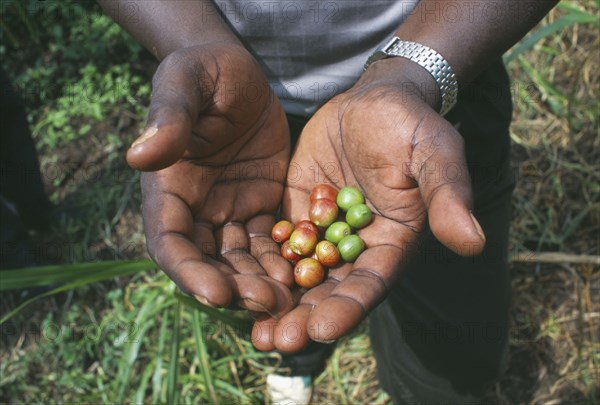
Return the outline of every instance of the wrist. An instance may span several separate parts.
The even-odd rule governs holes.
[[[161,61],[168,55],[178,50],[215,42],[228,42],[242,44],[221,17],[212,2],[207,0],[200,0],[179,2],[175,5],[170,1],[118,0],[97,0],[106,13],[111,17]]]
[[[397,88],[406,97],[418,97],[436,111],[440,111],[441,107],[441,99],[439,87],[432,75],[424,68],[418,64],[408,59],[401,57],[392,57],[374,62],[363,74],[359,82],[365,82],[376,83],[383,86]]]
[[[436,82],[438,88],[441,105],[438,111],[443,116],[455,105],[457,97],[458,87],[456,76],[452,68],[446,59],[435,50],[419,43],[410,41],[405,41],[395,36],[382,48],[377,51],[370,56],[365,63],[364,70],[366,70],[376,61],[397,57],[409,60],[420,66],[428,72]]]

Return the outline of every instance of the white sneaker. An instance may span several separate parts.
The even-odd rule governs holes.
[[[276,405],[309,405],[312,394],[312,381],[310,376],[285,376],[274,374],[268,374],[266,381],[266,385],[270,400],[269,404]]]

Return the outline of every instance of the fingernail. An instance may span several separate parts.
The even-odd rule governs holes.
[[[484,243],[486,240],[486,238],[484,234],[483,230],[481,226],[475,217],[472,212],[470,212],[471,218],[476,229],[478,234]]]
[[[331,340],[316,339],[312,339],[315,341],[319,343],[327,344],[331,344],[337,341],[335,339]]]
[[[248,298],[242,298],[237,301],[237,305],[243,308],[248,309],[248,303],[251,303],[256,309],[254,310],[261,312],[268,312],[268,311],[263,305],[252,299]]]
[[[148,140],[150,138],[154,136],[158,131],[158,127],[154,126],[148,128],[144,131],[140,137],[139,137],[132,143],[131,148],[133,148]]]
[[[194,295],[194,298],[199,302],[204,305],[211,307],[213,307],[215,306],[211,304],[206,297],[198,295]]]

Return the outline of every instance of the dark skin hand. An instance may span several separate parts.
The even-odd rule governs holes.
[[[279,256],[279,249],[269,236],[280,203],[290,150],[287,122],[278,100],[271,91],[259,66],[222,19],[211,1],[201,0],[177,2],[153,0],[99,0],[105,11],[162,61],[153,79],[153,95],[146,129],[128,152],[127,159],[131,167],[147,172],[142,174],[143,216],[149,254],[179,287],[202,303],[213,306],[243,308],[268,314],[276,318],[290,310],[293,305],[290,290],[293,280],[291,265]]]
[[[385,296],[402,272],[402,264],[411,252],[427,219],[435,236],[444,244],[461,255],[479,254],[485,243],[483,232],[471,212],[471,187],[465,160],[462,136],[418,95],[396,84],[407,81],[385,80],[376,77],[392,63],[377,63],[350,91],[333,99],[320,109],[304,129],[290,166],[302,168],[302,172],[290,170],[284,197],[284,215],[294,222],[307,218],[310,191],[318,183],[329,183],[338,188],[351,185],[361,189],[375,215],[371,224],[357,232],[368,246],[355,263],[349,263],[331,269],[325,282],[304,294],[296,308],[279,320],[263,317],[255,326],[254,343],[263,349],[275,348],[287,352],[297,351],[310,340],[325,341],[335,340],[351,331]]]
[[[267,313],[275,317],[290,310],[292,305],[290,290],[293,280],[290,265],[278,255],[279,249],[269,236],[283,191],[284,178],[289,159],[289,136],[284,113],[254,59],[239,44],[219,43],[182,49],[173,53],[162,62],[153,80],[153,92],[147,128],[127,153],[127,161],[134,168],[150,172],[142,173],[143,217],[149,253],[156,262],[182,290],[208,306],[239,307]]]
[[[290,151],[285,117],[259,69],[208,1],[183,2],[174,8],[170,2],[102,1],[103,7],[159,58],[169,55],[156,73],[149,123],[140,143],[135,143],[127,157],[132,168],[158,171],[143,174],[144,216],[148,247],[152,256],[181,289],[207,304],[217,306],[240,306],[253,312],[257,320],[253,332],[253,344],[263,350],[276,348],[288,352],[300,350],[309,340],[332,341],[349,332],[382,300],[402,272],[402,265],[428,218],[433,233],[444,244],[461,255],[477,254],[484,246],[484,235],[471,213],[471,191],[460,134],[438,114],[440,99],[429,73],[400,57],[376,62],[353,88],[330,101],[308,122],[294,155],[285,193],[282,188]],[[296,307],[290,265],[277,255],[278,249],[268,236],[282,195],[284,215],[294,221],[306,218],[310,188],[322,182],[360,187],[376,216],[372,224],[358,232],[369,248],[355,262],[331,270],[325,283],[303,294]],[[459,18],[444,18],[445,0],[422,0],[396,33],[404,40],[415,41],[437,50],[451,63],[461,84],[476,76],[491,60],[517,41],[557,2],[553,0],[485,1],[481,3],[458,0],[452,4],[464,11]],[[235,86],[263,89],[250,97],[235,97]],[[137,4],[135,19],[126,19],[119,6]]]
[[[255,346],[264,350],[275,348],[285,352],[296,352],[311,340],[326,342],[333,341],[350,332],[385,296],[403,271],[402,266],[413,249],[426,220],[439,241],[458,254],[466,256],[480,254],[485,244],[484,232],[471,212],[472,200],[470,181],[465,160],[463,138],[439,113],[440,97],[432,77],[423,69],[403,58],[391,58],[374,63],[351,89],[328,102],[317,112],[304,129],[290,166],[301,170],[290,170],[283,202],[283,214],[294,221],[306,218],[309,205],[309,192],[316,184],[326,182],[339,188],[350,185],[361,189],[375,216],[371,224],[358,232],[368,247],[355,262],[331,269],[325,282],[302,295],[297,306],[281,319],[264,316],[255,323],[253,337]],[[396,33],[400,38],[429,46],[443,54],[455,70],[459,83],[467,82],[529,30],[557,1],[534,0],[479,3],[459,20],[445,18],[441,11],[447,3],[442,0],[423,0]],[[492,5],[501,11],[492,19],[487,12]],[[466,1],[453,4],[466,10],[474,5]]]

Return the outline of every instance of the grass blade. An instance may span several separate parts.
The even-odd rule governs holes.
[[[234,312],[232,311],[216,309],[202,304],[190,297],[178,292],[175,292],[175,298],[185,305],[198,310],[208,315],[212,319],[220,321],[232,327],[236,330],[241,332],[250,331],[253,325],[253,321],[249,318],[243,318],[240,316],[233,316]]]
[[[161,297],[162,291],[154,291],[154,293],[149,295],[140,309],[135,319],[131,324],[133,329],[130,333],[126,333],[123,339],[129,338],[132,332],[135,334],[133,339],[125,342],[125,349],[119,362],[118,367],[117,379],[116,380],[118,385],[116,403],[123,403],[129,383],[133,366],[137,360],[140,349],[147,331],[154,325],[154,315],[161,310],[164,304],[164,299]]]
[[[175,306],[174,313],[175,313],[174,317],[173,334],[170,349],[170,358],[167,376],[167,398],[166,402],[169,404],[175,404],[179,403],[179,392],[177,388],[178,384],[178,356],[180,340],[180,328],[182,309],[180,301],[177,301]]]
[[[545,38],[553,35],[563,30],[570,25],[577,24],[598,22],[596,17],[580,10],[570,8],[569,14],[561,17],[552,23],[544,26],[527,37],[511,50],[504,58],[504,62],[507,64],[511,62],[533,47],[536,43]]]
[[[88,276],[67,284],[63,285],[41,294],[33,297],[25,301],[14,309],[10,311],[0,319],[0,326],[19,312],[28,305],[40,299],[65,291],[96,282],[137,273],[148,268],[135,262],[130,266],[119,266],[109,269],[105,269],[101,271],[93,272]]]
[[[241,399],[242,403],[247,403],[251,400],[248,396],[232,385],[226,382],[221,380],[216,380],[216,385],[221,391],[229,393]]]
[[[145,369],[141,377],[140,384],[136,392],[135,401],[136,404],[143,404],[145,399],[147,390],[148,382],[151,378],[151,374],[156,363],[156,360],[152,360]]]
[[[535,84],[545,98],[548,104],[554,113],[560,114],[565,112],[568,99],[566,95],[555,86],[542,77],[540,73],[536,70],[528,60],[523,57],[519,57],[520,66]]]
[[[81,281],[83,285],[91,283],[85,281],[89,279],[93,282],[105,279],[104,277],[97,278],[105,273],[108,278],[133,274],[133,273],[156,268],[156,265],[151,260],[143,259],[144,260],[126,261],[110,261],[34,267],[21,269],[3,270],[0,280],[0,291],[60,284],[67,282]]]
[[[151,403],[158,403],[159,401],[162,390],[162,360],[169,321],[169,313],[166,309],[163,312],[163,318],[159,334],[159,338],[156,356],[156,362],[152,379],[152,396]]]
[[[564,10],[568,12],[568,16],[578,23],[584,24],[589,23],[594,23],[599,24],[600,22],[597,15],[593,13],[588,12],[580,8],[574,4],[570,2],[563,2],[558,3],[557,8]],[[600,7],[600,1],[596,0],[596,8]]]
[[[204,382],[212,402],[214,405],[218,405],[219,403],[214,386],[208,354],[204,339],[203,330],[203,321],[199,311],[197,310],[192,310],[193,314],[193,331],[196,348],[197,353],[199,357]]]

